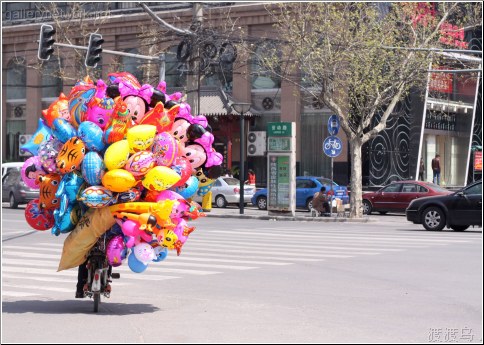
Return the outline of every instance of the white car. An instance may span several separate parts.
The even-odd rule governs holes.
[[[214,183],[211,190],[212,194],[212,203],[216,205],[217,207],[222,208],[226,207],[229,204],[238,204],[240,201],[240,182],[238,179],[231,177],[219,177]],[[244,204],[250,203],[252,197],[255,192],[255,186],[244,184]],[[201,204],[202,202],[202,197],[195,195],[194,198],[195,201]]]

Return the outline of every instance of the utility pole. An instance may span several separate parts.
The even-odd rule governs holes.
[[[187,101],[191,108],[192,114],[200,114],[200,81],[201,77],[200,64],[200,57],[201,52],[198,44],[195,44],[193,48],[194,49],[193,54],[194,58],[189,59],[189,69],[192,73],[188,73],[187,88]],[[202,4],[197,2],[198,3],[193,3],[192,12],[192,25],[196,25],[201,28],[203,20],[203,8]]]

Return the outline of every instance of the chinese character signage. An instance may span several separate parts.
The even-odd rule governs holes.
[[[478,171],[482,172],[482,151],[475,151],[474,154],[474,171]]]
[[[290,122],[274,122],[272,123],[268,123],[267,128],[267,132],[269,137],[291,137],[292,135],[292,123]]]
[[[268,203],[268,209],[271,210],[288,211],[290,208],[290,156],[281,156],[269,155],[269,168]]]
[[[453,91],[453,75],[450,73],[434,72],[436,73],[431,73],[429,84],[429,90],[434,91],[445,93],[452,93]],[[445,69],[442,67],[438,67],[435,69]]]

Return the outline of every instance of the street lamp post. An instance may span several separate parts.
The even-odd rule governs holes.
[[[245,123],[243,115],[250,110],[251,104],[249,103],[235,103],[231,106],[236,112],[240,114],[240,165],[239,169],[240,191],[239,210],[240,214],[244,214],[244,179],[245,173],[244,169],[245,161],[244,163],[245,149],[245,140],[244,135],[245,131],[244,126]]]

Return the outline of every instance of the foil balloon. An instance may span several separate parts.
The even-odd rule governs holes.
[[[53,137],[48,140],[40,144],[38,152],[38,157],[39,155],[44,170],[49,173],[53,173],[57,172],[56,160],[57,156],[63,145],[63,143]]]
[[[146,124],[155,125],[157,133],[160,133],[171,130],[174,122],[175,116],[177,115],[179,106],[178,104],[175,105],[168,110],[165,109],[162,102],[158,102],[153,109],[146,113],[143,119],[138,124]]]
[[[68,101],[68,97],[61,93],[57,100],[51,103],[48,109],[43,110],[42,113],[45,119],[46,123],[49,127],[53,127],[53,122],[58,118],[62,118],[67,121],[70,121],[70,117]]]
[[[56,160],[56,166],[58,170],[61,174],[65,174],[75,170],[80,170],[82,161],[84,158],[86,150],[85,146],[82,140],[77,137],[73,137],[66,142],[60,150]]]
[[[106,256],[110,265],[114,267],[117,267],[121,265],[123,260],[126,258],[127,252],[123,237],[119,235],[110,239],[107,245],[106,250]]]
[[[114,100],[106,96],[106,91],[107,87],[105,83],[100,79],[96,82],[96,95],[89,101],[88,105],[87,116],[86,120],[94,123],[98,126],[103,130],[105,129],[107,125],[114,110]]]
[[[168,255],[168,249],[165,247],[159,245],[155,245],[157,246],[154,246],[155,259],[152,260],[155,262],[160,262],[164,260],[165,260]],[[156,242],[155,242],[156,244],[158,243]]]
[[[53,228],[51,229],[51,233],[56,236],[60,235],[62,233],[67,233],[73,230],[76,226],[82,216],[82,209],[78,203],[68,205],[64,210],[58,209],[54,211],[55,224]]]
[[[178,145],[176,140],[169,132],[163,132],[156,135],[152,148],[152,152],[154,153],[156,160],[156,164],[160,166],[170,166],[173,162],[177,156],[178,152]]]
[[[30,201],[27,205],[25,209],[25,218],[28,224],[33,228],[40,231],[44,231],[49,229],[54,226],[54,218],[53,211],[40,208],[40,203],[39,199],[35,199]]]
[[[38,180],[40,184],[40,195],[39,199],[40,203],[39,204],[42,209],[53,209],[58,208],[60,204],[60,200],[55,195],[58,189],[59,184],[61,178],[59,174],[46,174],[48,175],[39,176]]]
[[[192,173],[192,168],[191,164],[187,158],[185,157],[176,157],[171,166],[171,169],[178,173],[180,176],[180,180],[172,186],[179,187],[183,187],[186,182],[191,175]]]
[[[94,96],[96,92],[95,86],[90,78],[86,77],[84,81],[78,81],[71,91],[68,97],[69,101],[68,102],[69,111],[71,115],[71,123],[77,128],[86,118],[86,114],[88,109],[88,105],[87,105]]]
[[[99,185],[102,183],[102,179],[105,173],[105,165],[103,160],[100,155],[96,152],[88,152],[85,156],[82,165],[82,175],[84,179],[88,184],[93,185]]]
[[[128,160],[130,151],[129,150],[129,145],[127,140],[121,140],[114,143],[109,146],[106,151],[104,155],[104,162],[108,170],[118,169],[124,167]]]
[[[183,198],[187,199],[193,196],[196,192],[198,188],[199,184],[198,179],[194,176],[190,176],[185,185],[186,186],[180,187],[176,187],[175,186],[174,191],[181,195]]]
[[[181,195],[171,190],[164,190],[159,192],[156,198],[156,201],[169,200],[177,200],[184,199]]]
[[[84,186],[85,182],[80,173],[76,171],[74,171],[63,176],[59,184],[58,189],[55,195],[60,201],[60,209],[66,209],[67,206],[73,204],[77,202],[77,198],[81,190]]]
[[[103,186],[114,192],[125,192],[132,187],[136,186],[138,182],[135,179],[133,175],[129,172],[123,169],[115,169],[109,171],[103,176],[102,181]]]
[[[115,198],[110,190],[104,187],[100,186],[92,186],[85,189],[81,194],[78,200],[83,202],[87,206],[91,208],[101,208],[112,204],[115,202]]]
[[[141,151],[133,154],[129,159],[125,166],[125,169],[130,172],[135,176],[140,176],[145,175],[148,171],[154,167],[155,161],[153,153],[149,151]]]
[[[76,129],[74,127],[69,121],[64,119],[65,118],[56,118],[53,122],[52,128],[52,132],[53,136],[57,138],[60,141],[64,143],[70,139],[71,138],[77,135]]]
[[[141,273],[145,271],[147,269],[148,265],[143,263],[137,259],[133,252],[128,256],[128,265],[131,270],[136,273]]]
[[[104,133],[103,139],[105,143],[110,144],[123,140],[126,134],[126,132],[131,126],[132,121],[129,115],[129,111],[125,102],[119,97],[116,101],[112,115],[108,125],[107,126]]]
[[[132,153],[147,150],[152,146],[156,132],[156,127],[152,125],[138,125],[131,128],[127,130],[127,140],[129,144],[130,152]]]
[[[149,171],[145,176],[142,181],[144,187],[150,190],[155,190],[159,191],[170,188],[173,185],[180,179],[180,175],[171,169],[167,167],[161,166],[156,166]]]
[[[152,236],[144,231],[140,229],[140,224],[132,220],[127,220],[122,223],[121,228],[123,233],[128,239],[126,245],[130,248],[134,246],[138,242],[140,238],[146,241],[152,241]]]
[[[195,229],[194,227],[189,227],[187,223],[184,219],[180,219],[177,225],[173,230],[173,231],[177,236],[179,241],[183,244],[185,243],[188,237]]]
[[[103,141],[103,130],[96,124],[92,122],[88,121],[84,121],[79,125],[77,133],[77,137],[81,139],[84,143],[89,151],[93,151],[100,152],[105,149],[105,145]]]
[[[34,156],[38,154],[39,146],[44,142],[48,141],[52,137],[52,133],[51,128],[47,127],[43,119],[38,119],[38,127],[36,131],[32,136],[28,142],[20,147],[20,149],[30,152]]]
[[[44,170],[39,156],[34,156],[27,159],[24,163],[21,170],[21,176],[24,183],[29,187],[33,189],[39,189],[40,187],[38,183],[38,177],[47,174]]]
[[[137,201],[141,198],[141,193],[138,188],[131,188],[126,191],[127,192],[122,192],[117,194],[116,202],[119,203],[124,203]]]
[[[133,252],[136,258],[137,259],[141,262],[145,264],[147,264],[154,259],[155,259],[155,255],[153,247],[149,244],[144,242],[139,244],[135,245],[133,249]]]
[[[170,249],[175,249],[175,245],[178,240],[178,238],[174,231],[165,229],[163,232],[163,237],[161,243],[162,246],[167,248]]]

